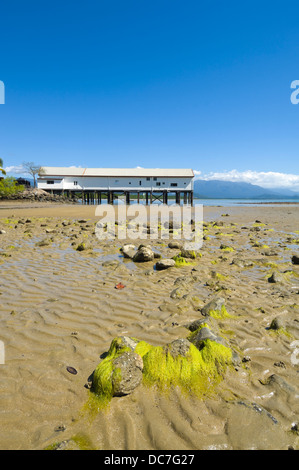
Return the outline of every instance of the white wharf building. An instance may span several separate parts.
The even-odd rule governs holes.
[[[73,195],[81,198],[84,203],[100,204],[103,198],[107,199],[107,203],[113,203],[114,199],[120,196],[124,196],[128,205],[133,195],[139,203],[140,198],[145,198],[147,204],[157,200],[167,204],[169,195],[174,195],[176,203],[180,203],[182,196],[184,202],[193,205],[193,184],[194,174],[192,169],[153,169],[135,168],[131,169],[103,168],[51,167],[42,167],[37,180],[38,188],[56,194],[65,194],[70,197]]]

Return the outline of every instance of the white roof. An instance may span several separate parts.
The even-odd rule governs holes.
[[[58,176],[62,177],[67,176],[99,176],[105,177],[109,176],[114,177],[178,177],[193,178],[194,174],[192,169],[162,169],[154,168],[156,169],[134,168],[89,168],[67,167],[42,167],[42,172],[40,172],[40,176]]]

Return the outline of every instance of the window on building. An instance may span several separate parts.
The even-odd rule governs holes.
[[[153,180],[156,181],[157,181],[157,177],[154,177]]]
[[[48,185],[53,184],[54,184],[54,180],[48,180],[47,183]]]
[[[139,181],[139,186],[143,185],[142,184],[142,181]]]
[[[161,186],[161,183],[160,182],[156,182],[156,186]]]
[[[78,182],[76,181],[74,181],[74,186],[77,186],[78,184]]]
[[[146,179],[147,181],[151,181],[149,180],[152,178],[148,177]]]
[[[171,183],[170,186],[172,187],[176,187],[179,185],[176,183]]]
[[[119,182],[118,178],[116,181],[115,179],[115,183],[118,183]]]

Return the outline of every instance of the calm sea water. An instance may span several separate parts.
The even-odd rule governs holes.
[[[227,207],[242,206],[271,205],[271,204],[275,205],[278,203],[282,205],[292,203],[299,203],[299,198],[292,198],[268,199],[202,199],[194,198],[194,204],[201,204],[205,206]],[[175,200],[168,199],[168,205],[175,204]],[[116,199],[113,204],[123,204],[123,202]],[[137,204],[137,199],[131,199],[131,204]],[[140,198],[140,204],[145,204],[145,199]],[[102,204],[107,204],[106,200],[102,198]],[[154,201],[153,204],[159,204],[159,201]],[[80,200],[77,202],[82,203],[82,201]],[[181,201],[181,205],[184,203]]]
[[[287,204],[291,202],[299,203],[299,198],[289,198],[283,199],[285,198],[275,199],[199,199],[195,198],[194,201],[195,204],[202,204],[205,206],[222,206],[226,207],[241,206],[245,206],[266,205],[272,204],[274,205],[278,203],[283,204],[283,203]]]

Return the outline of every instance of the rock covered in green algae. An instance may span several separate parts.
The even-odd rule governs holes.
[[[131,393],[142,381],[145,386],[156,386],[159,390],[165,391],[178,386],[182,391],[202,397],[211,393],[216,385],[222,380],[227,367],[233,364],[233,351],[225,345],[215,341],[213,336],[204,338],[199,349],[187,339],[178,339],[164,346],[153,346],[143,341],[139,341],[133,338],[121,337],[114,339],[106,356],[95,370],[93,376],[92,390],[106,405],[112,397]]]
[[[286,282],[284,275],[282,273],[275,271],[274,271],[270,277],[268,278],[268,282],[271,283],[282,283]]]
[[[126,351],[119,356],[113,360],[113,372],[111,378],[112,384],[113,396],[122,396],[127,395],[131,393],[141,384],[142,378],[143,362],[141,356],[135,353],[130,351]]]
[[[201,347],[207,339],[213,341],[217,342],[215,343],[226,345],[224,339],[218,336],[214,333],[212,331],[208,326],[203,326],[201,327],[194,332],[196,333],[192,335],[192,338],[190,335],[190,340],[199,350]]]
[[[221,313],[225,307],[225,299],[222,297],[216,297],[213,299],[204,306],[201,311],[202,315],[207,316],[213,315],[213,312],[217,314],[217,313],[221,314]]]
[[[109,401],[114,396],[121,396],[129,394],[142,382],[142,374],[143,364],[141,356],[135,353],[134,350],[136,347],[137,343],[134,339],[127,337],[118,337],[113,340],[106,356],[93,373],[92,390],[99,396]]]

